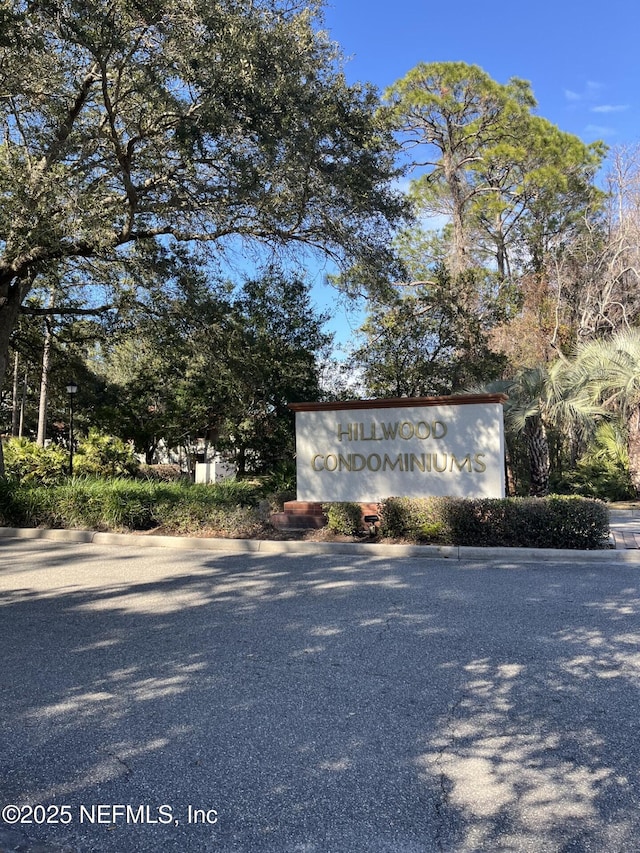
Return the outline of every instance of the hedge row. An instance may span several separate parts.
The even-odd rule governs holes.
[[[571,496],[551,496],[544,498],[468,499],[439,497],[421,499],[390,497],[380,504],[380,528],[383,536],[444,544],[483,546],[538,547],[573,549],[598,549],[606,546],[609,534],[609,513],[607,507],[599,501]]]
[[[264,528],[264,518],[259,505],[262,492],[254,485],[234,480],[214,485],[187,485],[178,483],[142,482],[127,479],[97,480],[77,478],[55,486],[39,486],[0,480],[0,526],[75,528],[95,530],[148,530],[158,527],[167,533],[224,535],[241,537],[255,535]]]
[[[97,480],[77,478],[58,485],[43,486],[0,479],[0,526],[75,528],[98,530],[147,530],[159,528],[168,533],[248,537],[264,533],[269,513],[261,487],[253,483],[231,480],[217,485],[201,485],[121,479]],[[470,499],[452,498],[387,498],[379,506],[381,536],[423,542],[460,545],[597,549],[608,544],[609,516],[605,505],[595,500],[577,497],[554,496],[545,498]],[[330,527],[338,532],[353,534],[361,528],[361,510],[359,504],[341,503],[323,505]]]

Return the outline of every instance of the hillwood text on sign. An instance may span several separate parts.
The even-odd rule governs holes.
[[[336,501],[374,502],[390,496],[424,497],[432,495],[470,497],[505,497],[504,457],[503,395],[461,395],[447,397],[394,399],[332,403],[303,403],[289,405],[296,415],[297,500],[311,502]]]

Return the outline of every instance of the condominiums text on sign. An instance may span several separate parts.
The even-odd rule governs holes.
[[[299,501],[345,501],[372,502],[391,496],[417,497],[435,495],[447,495],[465,497],[504,497],[504,437],[501,395],[469,395],[456,397],[366,401],[326,404],[292,404],[296,417],[297,497]]]

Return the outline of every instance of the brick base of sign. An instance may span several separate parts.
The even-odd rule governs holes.
[[[273,514],[270,519],[273,526],[279,530],[297,530],[318,529],[326,525],[327,520],[322,511],[322,504],[314,502],[294,501],[287,501],[284,505],[284,512]]]
[[[299,530],[318,529],[326,526],[327,520],[322,510],[322,503],[318,502],[294,501],[287,501],[284,505],[284,511],[270,516],[271,523],[276,529],[284,531],[289,530]],[[378,503],[361,503],[363,529],[368,529],[376,523],[372,519],[364,520],[368,517],[379,515]]]

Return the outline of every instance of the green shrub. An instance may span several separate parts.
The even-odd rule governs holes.
[[[238,484],[234,486],[219,484],[210,486],[117,479],[72,478],[61,484],[45,487],[16,481],[0,480],[0,522],[6,526],[35,526],[76,528],[98,530],[145,530],[160,526],[170,533],[215,533],[232,536],[255,535],[262,527],[255,488]]]
[[[28,439],[12,437],[3,444],[6,475],[26,483],[43,484],[48,485],[61,482],[68,473],[69,461],[69,453],[59,446],[53,444],[43,447]]]
[[[399,498],[393,497],[382,502],[380,506],[380,531],[383,537],[404,538],[416,541],[450,541],[450,532],[445,520],[446,515],[443,511],[444,503],[449,499],[436,497],[425,499],[403,497]]]
[[[200,500],[219,506],[224,505],[229,506],[235,504],[247,507],[257,505],[264,495],[264,488],[259,482],[248,480],[237,480],[232,477],[217,483],[205,485],[201,484],[193,485],[191,494],[200,494]]]
[[[629,472],[628,433],[626,426],[619,420],[603,421],[597,427],[589,447],[578,461],[574,469],[554,479],[554,491],[611,501],[627,500],[636,497],[636,492]]]
[[[118,437],[101,433],[97,429],[91,428],[87,437],[80,440],[74,455],[74,473],[94,477],[112,477],[133,476],[140,465],[135,458],[131,447]]]
[[[429,522],[420,526],[416,531],[417,539],[423,542],[437,542],[441,540],[443,535],[443,524],[440,522]]]
[[[609,528],[609,512],[605,505],[598,501],[574,496],[551,496],[545,499],[547,510],[546,516],[538,519],[537,542],[539,547],[587,549],[602,548],[608,540]],[[534,499],[529,499],[528,504],[535,503]]]
[[[53,489],[35,485],[29,485],[14,479],[0,479],[0,521],[3,526],[21,526],[30,527],[42,524],[41,519],[49,519],[51,515]]]
[[[265,528],[257,508],[244,506],[204,506],[196,502],[165,503],[157,508],[157,522],[166,533],[184,535],[221,535],[231,537],[244,538],[257,535]]]
[[[151,465],[145,464],[140,464],[136,472],[136,478],[158,482],[171,482],[190,481],[189,475],[182,472],[179,465],[175,464],[155,464]]]
[[[389,498],[381,503],[381,531],[383,536],[423,541],[425,532],[435,531],[434,539],[445,544],[487,546],[569,548],[574,549],[593,549],[602,547],[607,542],[609,529],[608,509],[598,501],[572,496],[552,496],[544,498],[470,499],[454,498]]]
[[[11,438],[4,443],[5,466],[6,474],[25,483],[35,483],[50,485],[61,483],[68,474],[70,459],[68,450],[53,444],[43,447],[26,438]],[[80,440],[74,455],[74,474],[94,477],[119,477],[133,475],[139,466],[130,447],[117,437],[102,434],[92,428],[88,437]]]
[[[295,498],[296,488],[296,467],[295,462],[291,461],[282,462],[275,466],[271,473],[263,479],[265,491],[272,493],[293,493]]]
[[[323,511],[327,518],[327,525],[330,530],[335,533],[347,535],[356,535],[362,528],[362,512],[360,504],[351,502],[335,502],[322,504]]]
[[[581,460],[573,471],[564,473],[561,478],[556,478],[553,483],[554,489],[560,492],[608,501],[619,501],[631,499],[636,496],[636,491],[632,483],[628,467],[605,461],[597,461],[589,462]]]

